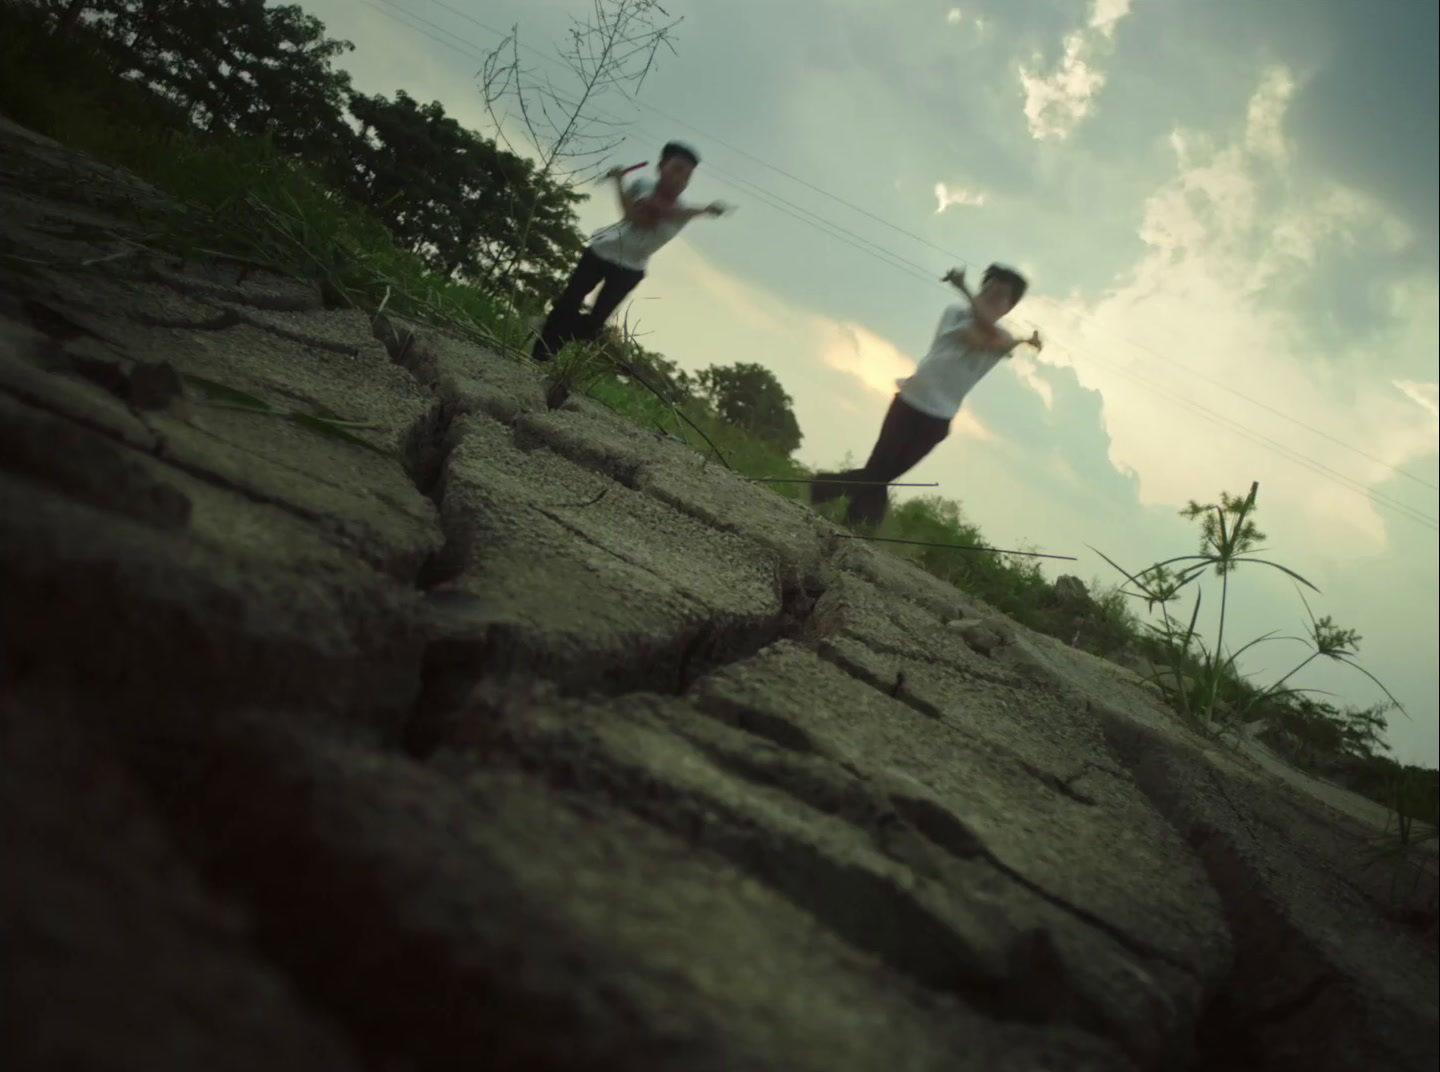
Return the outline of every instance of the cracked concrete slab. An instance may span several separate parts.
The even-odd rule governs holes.
[[[738,536],[717,531],[543,448],[525,451],[515,447],[510,430],[486,416],[462,415],[449,432],[454,445],[444,470],[442,516],[448,540],[435,565],[442,582],[436,630],[454,650],[451,659],[501,670],[520,668],[611,689],[640,675],[656,680],[669,676],[679,686],[691,663],[703,662],[707,648],[745,642],[749,631],[763,636],[782,613],[782,595],[774,563]],[[542,585],[554,598],[535,598]]]
[[[76,503],[39,485],[0,474],[0,641],[0,667],[7,673],[101,696],[100,705],[127,725],[185,700],[198,705],[269,701],[334,713],[345,723],[395,739],[419,688],[420,641],[414,595],[357,563],[248,561],[231,548],[221,550]]]
[[[355,1026],[369,1054],[404,1056],[420,1069],[450,1068],[454,1054],[484,1054],[487,1069],[808,1069],[841,1072],[894,1068],[999,1070],[1044,1067],[1121,1072],[1132,1067],[1113,1047],[1064,1025],[992,1023],[944,996],[924,991],[834,936],[769,888],[683,838],[600,801],[578,798],[529,775],[451,757],[441,771],[352,746],[258,716],[184,738],[191,764],[174,762],[179,749],[153,749],[141,769],[165,800],[186,789],[168,815],[209,881],[240,894],[252,907],[262,948],[297,975],[318,1007]],[[299,795],[309,801],[303,818],[268,804]],[[206,840],[216,820],[232,833],[229,852]],[[302,951],[318,941],[333,951],[329,962],[306,960]],[[565,857],[533,851],[556,839],[571,846]],[[390,967],[378,976],[368,966],[379,961]],[[198,782],[187,765],[208,773]]]
[[[200,1067],[223,1072],[252,1072],[257,1068],[303,1072],[345,1072],[363,1067],[341,1032],[311,1011],[286,976],[253,955],[243,911],[210,895],[165,834],[146,792],[114,754],[51,704],[38,708],[8,693],[0,702],[0,837],[6,847],[6,866],[0,869],[0,1049],[10,1069],[100,1068],[124,1072],[189,1072]]]
[[[967,730],[961,719],[936,720],[886,697],[797,646],[781,642],[752,659],[717,670],[695,686],[697,704],[718,712],[754,712],[793,725],[826,754],[862,770],[882,772],[910,781],[976,832],[996,861],[1061,900],[1150,949],[1153,956],[1207,980],[1225,969],[1228,947],[1218,901],[1186,847],[1138,789],[1119,780],[1103,801],[1089,806],[1042,777],[1023,759],[1025,747],[1011,747]],[[1111,760],[1098,741],[1096,751],[1073,759]],[[1077,854],[1098,866],[1077,871],[1071,862]]]
[[[420,383],[453,400],[460,411],[482,413],[507,424],[523,413],[545,408],[545,386],[533,367],[526,367],[518,361],[484,351],[447,333],[382,313],[375,321],[374,333],[390,352],[392,360],[408,369]]]
[[[0,943],[1,1008],[42,1008],[45,978],[66,994],[68,1053],[121,1068],[220,1068],[268,1064],[445,1071],[467,1061],[514,1069],[980,1069],[1407,1070],[1436,1064],[1433,898],[1396,910],[1384,875],[1355,865],[1371,836],[1213,742],[1199,740],[1122,671],[1009,621],[967,594],[580,396],[548,410],[543,371],[403,319],[324,309],[312,289],[217,258],[174,259],[137,248],[132,203],[171,212],[145,185],[0,121],[0,190],[11,251],[53,254],[63,269],[13,260],[0,276],[0,770],[19,756],[23,777],[0,783],[20,865],[0,875],[0,913],[58,937],[51,945]],[[350,430],[363,444],[270,417],[202,404],[195,376],[289,409],[378,423]],[[221,901],[239,906],[249,929],[174,926],[181,902],[206,919]],[[272,1016],[218,1008],[211,981]],[[57,1023],[43,1009],[32,1019],[53,1043]]]
[[[562,784],[601,794],[729,860],[840,936],[932,992],[953,997],[1003,1023],[1063,1022],[1086,1026],[1145,1063],[1182,1059],[1187,1024],[1193,1022],[1200,988],[1196,975],[1139,954],[996,867],[979,835],[962,838],[963,825],[907,776],[871,763],[862,771],[821,742],[818,753],[800,753],[750,733],[721,726],[680,701],[634,696],[604,705],[483,705],[456,732],[456,741],[494,749],[496,734]]]
[[[75,312],[80,329],[95,331],[120,348],[116,357],[80,358],[81,347],[71,340],[49,359],[35,329],[19,325],[6,332],[13,344],[0,361],[1,374],[22,395],[63,416],[94,424],[154,453],[171,466],[251,500],[276,506],[310,522],[335,544],[395,577],[412,578],[442,542],[434,507],[416,488],[405,469],[413,433],[435,403],[380,350],[355,359],[304,348],[245,325],[218,331],[145,328]],[[272,405],[275,416],[208,404],[192,390],[187,401],[143,414],[113,397],[137,370],[154,366],[130,356],[138,352],[152,360],[158,353],[183,376],[198,376]],[[373,443],[374,451],[283,419],[286,412],[320,412],[376,423],[376,429],[349,428],[346,433]],[[45,366],[87,370],[91,381],[46,370]],[[109,400],[97,381],[111,387]]]

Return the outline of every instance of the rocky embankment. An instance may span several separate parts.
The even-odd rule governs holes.
[[[0,842],[0,1061],[6,1069],[245,1070],[886,1070],[1433,1069],[1437,1060],[1436,942],[1391,909],[1390,872],[1361,867],[1370,832],[1264,771],[1187,734],[1125,672],[1009,622],[949,586],[843,535],[816,515],[580,398],[552,412],[534,370],[423,328],[325,307],[309,287],[219,259],[174,260],[136,252],[132,203],[157,199],[144,185],[10,125],[0,130]],[[334,417],[370,424],[335,435]]]

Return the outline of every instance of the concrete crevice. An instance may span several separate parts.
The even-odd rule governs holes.
[[[824,659],[862,683],[904,704],[927,718],[939,720],[944,718],[943,712],[906,688],[904,670],[898,670],[894,679],[887,679],[849,656],[837,646],[821,642],[818,647],[818,654]]]
[[[447,462],[455,447],[454,423],[463,411],[463,405],[453,384],[441,378],[434,362],[411,329],[401,330],[381,314],[372,321],[372,334],[385,348],[390,360],[411,374],[416,381],[431,392],[435,400],[407,431],[402,447],[402,463],[415,488],[434,505],[440,519],[442,543],[420,566],[414,583],[422,590],[428,591],[452,577],[455,571],[448,565],[454,557],[455,532],[444,521],[444,480]]]
[[[320,296],[308,287],[300,287],[290,281],[284,281],[289,290],[267,290],[245,285],[255,269],[247,264],[237,265],[233,282],[202,278],[177,270],[173,270],[149,264],[145,275],[149,281],[161,284],[192,298],[219,300],[263,310],[278,312],[304,312],[321,308]]]
[[[634,692],[685,694],[704,675],[749,658],[774,642],[803,635],[813,603],[802,585],[782,585],[780,610],[764,617],[748,618],[704,616],[677,631],[665,643],[618,655],[611,652],[560,658],[535,646],[533,640],[515,628],[493,623],[479,631],[454,634],[447,629],[447,618],[453,613],[463,616],[472,609],[484,612],[481,598],[441,587],[432,589],[428,597],[432,611],[432,638],[427,645],[421,672],[422,685],[406,737],[406,749],[414,756],[425,757],[446,743],[455,717],[477,684],[490,679],[546,680],[563,696],[616,696]],[[778,743],[804,750],[805,742],[778,724],[762,725],[752,719],[747,725],[753,732],[776,734]]]
[[[1357,1040],[1363,1036],[1367,1012],[1338,975],[1326,956],[1272,899],[1265,880],[1228,835],[1194,814],[1167,774],[1166,743],[1128,727],[1122,716],[1099,709],[1112,751],[1128,769],[1146,798],[1190,846],[1220,900],[1236,953],[1227,975],[1205,997],[1195,1029],[1200,1072],[1300,1072],[1304,1070],[1341,1071],[1355,1066]],[[1254,842],[1255,831],[1212,775],[1209,779],[1244,839]]]

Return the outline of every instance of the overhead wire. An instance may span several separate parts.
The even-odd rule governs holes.
[[[1188,409],[1323,478],[1434,531],[1440,531],[1439,521],[1243,424],[1190,399],[1171,395],[1113,362],[1098,361],[1160,397]],[[713,163],[707,163],[707,172],[714,172],[725,184],[744,191],[772,209],[812,227],[917,280],[929,282],[937,278],[924,267],[751,182],[717,168]],[[384,9],[372,0],[361,1],[419,33],[473,59],[485,59],[472,42],[457,46],[448,30],[391,0],[379,0]],[[1184,364],[1171,361],[1165,366],[1183,369],[1371,461],[1426,487],[1436,486],[1235,389]],[[787,177],[935,249],[940,248],[782,169],[769,167]],[[440,0],[428,1],[501,38],[509,35]],[[1158,358],[1154,351],[1112,329],[1101,329],[1139,351]],[[449,36],[439,38],[397,17],[396,10]],[[690,125],[684,124],[716,143],[764,164],[756,157]],[[523,43],[522,47],[551,63],[560,62]],[[1073,348],[1060,346],[1063,351],[1079,356]],[[948,253],[951,258],[964,264],[964,259]],[[566,102],[550,88],[559,103]],[[610,115],[605,118],[623,123]]]
[[[1166,368],[1176,368],[1209,383],[1245,401],[1423,487],[1440,491],[1440,486],[1381,459],[1365,450],[1242,391],[1185,363],[1163,357],[1148,346],[1115,329],[1101,329],[1150,357],[1164,361]],[[963,264],[967,260],[864,208],[688,122],[665,112],[646,101],[631,97],[634,106],[684,127],[741,156],[927,247]],[[503,37],[509,35],[444,0],[427,0],[432,4],[489,33]],[[557,61],[534,47],[521,43],[520,47],[550,63]],[[772,192],[770,196],[798,208]],[[929,273],[921,266],[920,270],[928,279]],[[890,256],[898,255],[885,251]]]

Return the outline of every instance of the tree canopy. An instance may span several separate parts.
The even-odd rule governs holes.
[[[737,363],[727,366],[711,366],[696,375],[698,393],[722,419],[741,427],[788,457],[799,447],[803,437],[793,410],[793,401],[774,374],[766,367],[752,363]]]
[[[397,244],[418,254],[435,270],[523,300],[546,296],[560,285],[584,241],[576,228],[575,207],[585,196],[540,173],[531,162],[449,117],[440,103],[422,104],[400,90],[393,97],[357,95],[346,72],[334,66],[354,45],[328,36],[322,22],[295,4],[274,5],[257,0],[39,0],[33,5],[52,13],[56,35],[86,34],[101,44],[119,74],[146,87],[178,114],[182,124],[204,137],[261,137],[283,155],[315,168],[343,193],[365,206],[389,228]]]
[[[353,95],[348,108],[359,128],[352,141],[351,166],[345,178],[346,188],[387,223],[398,242],[420,255],[438,272],[471,278],[491,287],[499,285],[498,270],[517,247],[527,250],[514,280],[520,291],[543,291],[566,272],[583,244],[574,226],[574,207],[584,196],[542,177],[532,163],[457,123],[438,102],[421,105],[402,90],[391,99]]]

